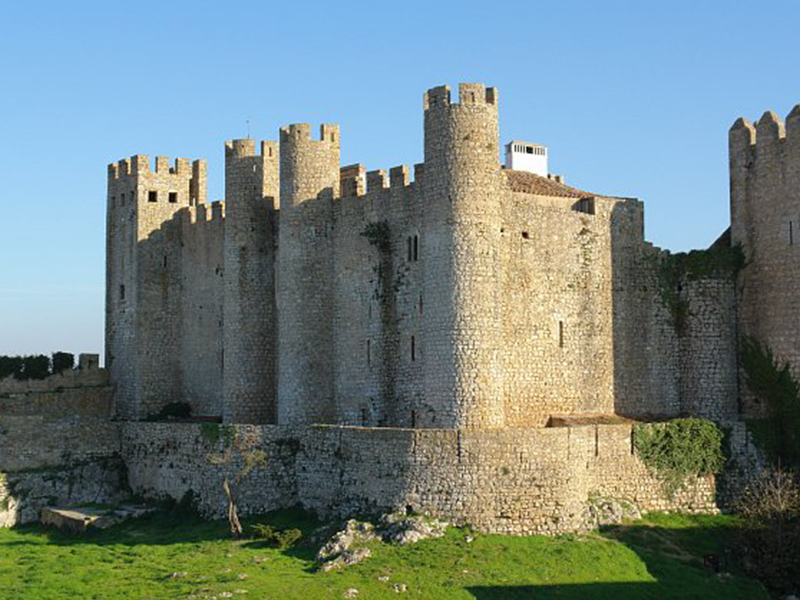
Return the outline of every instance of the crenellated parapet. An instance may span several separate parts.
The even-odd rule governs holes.
[[[332,199],[339,196],[340,188],[340,143],[339,126],[330,124],[322,124],[320,128],[319,139],[312,139],[310,124],[293,124],[280,129],[280,193],[282,208],[288,209],[319,197]]]

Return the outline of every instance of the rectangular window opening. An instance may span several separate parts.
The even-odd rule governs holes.
[[[411,360],[415,362],[416,356],[416,349],[415,336],[412,335],[411,338],[410,342],[411,356]]]
[[[521,233],[523,239],[529,239],[529,232],[525,231],[523,231],[522,234]]]
[[[408,236],[407,241],[407,258],[408,262],[412,262],[412,238]]]
[[[419,249],[418,237],[416,234],[413,238],[413,261],[418,261],[419,255],[418,251]]]
[[[153,203],[157,202],[158,196],[158,195],[157,191],[149,191],[148,194],[148,202],[152,202]]]
[[[367,363],[369,365],[371,365],[371,340],[367,340],[366,343]]]
[[[178,201],[178,193],[176,192],[169,192],[169,194],[168,199],[169,203],[177,203]]]
[[[125,287],[124,285],[120,285],[119,290],[120,300],[125,300]]]
[[[793,221],[789,221],[789,245],[793,245]]]
[[[564,321],[559,321],[559,327],[558,336],[559,346],[560,348],[564,348],[565,342],[565,330]]]

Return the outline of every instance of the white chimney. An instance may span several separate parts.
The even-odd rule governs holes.
[[[506,144],[506,150],[505,167],[508,169],[530,172],[543,177],[548,177],[548,152],[544,145],[515,140]]]

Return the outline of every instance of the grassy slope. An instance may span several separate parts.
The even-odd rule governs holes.
[[[224,523],[175,523],[163,516],[131,523],[79,539],[33,526],[0,531],[0,598],[49,599],[147,599],[232,597],[290,599],[342,598],[347,588],[359,589],[358,598],[486,599],[493,598],[625,599],[629,598],[738,599],[769,598],[756,582],[736,576],[721,578],[702,568],[701,557],[730,542],[732,520],[728,517],[692,517],[653,515],[641,524],[608,529],[602,535],[518,538],[476,534],[473,543],[467,543],[465,530],[450,529],[446,537],[403,547],[375,545],[371,559],[340,572],[314,572],[314,547],[306,545],[282,552],[251,541],[231,542]],[[296,513],[284,513],[260,519],[281,526],[300,526],[307,535],[317,524]],[[399,595],[392,587],[402,582],[408,591]]]

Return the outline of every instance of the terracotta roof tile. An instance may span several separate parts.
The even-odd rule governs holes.
[[[513,191],[534,194],[544,196],[572,198],[583,198],[596,196],[596,194],[592,194],[535,174],[529,172],[512,170],[503,170],[507,180],[509,188]]]

